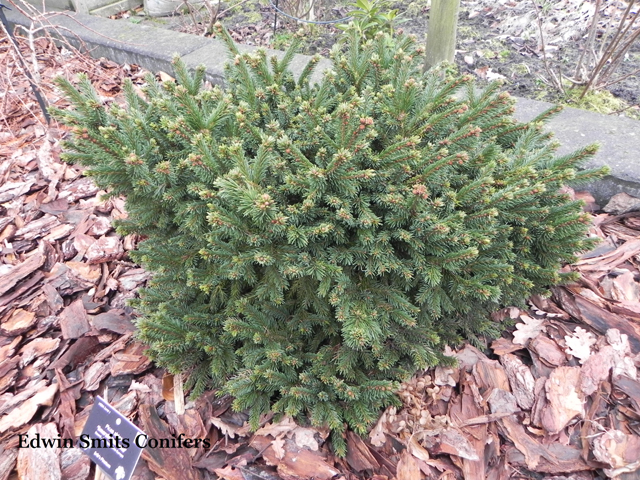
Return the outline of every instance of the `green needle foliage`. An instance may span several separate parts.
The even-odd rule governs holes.
[[[577,166],[596,151],[593,145],[566,156],[554,156],[555,145],[541,129],[541,122],[557,110],[551,110],[527,125],[512,120],[513,100],[494,86],[478,94],[467,75],[448,82],[422,70],[421,52],[411,37],[382,34],[363,42],[355,32],[333,51],[334,68],[316,85],[309,80],[319,58],[313,58],[297,79],[289,69],[295,45],[280,59],[268,58],[263,50],[241,54],[225,31],[220,30],[230,52],[226,88],[203,89],[203,68],[191,76],[181,60],[174,61],[178,82],[159,83],[150,77],[142,99],[128,81],[125,85],[126,106],[103,107],[86,77],[75,88],[63,79],[57,81],[74,106],[55,114],[75,132],[67,146],[66,160],[86,165],[99,186],[126,198],[129,217],[118,225],[122,233],[136,232],[146,238],[132,256],[155,274],[135,305],[143,315],[136,325],[154,360],[174,372],[187,372],[194,395],[212,387],[235,396],[235,409],[250,409],[253,427],[268,409],[307,419],[313,425],[330,427],[338,453],[345,451],[341,434],[347,425],[364,434],[384,406],[397,402],[397,383],[422,368],[451,361],[442,354],[444,346],[500,333],[488,314],[505,305],[519,304],[530,295],[572,277],[558,272],[560,265],[594,244],[584,236],[589,219],[560,189],[566,182],[589,180],[603,172],[576,170]]]

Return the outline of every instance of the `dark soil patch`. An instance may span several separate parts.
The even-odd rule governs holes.
[[[544,58],[538,46],[538,36],[527,39],[515,36],[500,35],[495,28],[497,20],[491,13],[470,18],[470,12],[466,11],[460,14],[459,25],[458,46],[462,51],[456,57],[456,63],[462,72],[474,73],[477,77],[486,68],[507,78],[505,88],[514,95],[554,102],[562,102],[564,95],[548,86],[550,76],[545,66]],[[557,44],[557,49],[548,54],[548,65],[556,75],[561,74],[571,76],[580,55],[580,37],[575,40]],[[614,96],[637,108],[640,98],[640,75],[632,75],[608,89]],[[640,43],[636,42],[629,52],[628,60],[622,63],[617,73],[620,78],[640,69]],[[474,61],[470,66],[463,58],[471,53]],[[475,52],[482,52],[485,56],[478,56]]]
[[[505,89],[514,95],[553,102],[571,104],[576,92],[565,95],[553,87],[539,44],[540,37],[532,2],[478,1],[463,3],[459,17],[458,46],[455,63],[461,73],[472,73],[481,85],[496,79],[503,80]],[[299,23],[279,15],[274,36],[274,10],[267,4],[245,3],[219,17],[236,41],[247,44],[282,49],[290,44],[293,33],[301,28],[305,29],[306,38],[301,48],[301,53],[327,55],[342,32],[333,25],[312,25]],[[580,55],[579,45],[583,45],[590,17],[578,10],[589,6],[589,1],[566,0],[555,4],[551,12],[541,13],[546,22],[543,26],[548,65],[555,75],[571,76]],[[627,103],[625,114],[636,117],[640,111],[640,75],[632,74],[640,68],[640,42],[636,42],[617,72],[619,77],[629,76],[622,81],[608,87],[610,94]],[[414,34],[420,39],[427,38],[429,6],[427,0],[417,0],[395,4],[402,14],[403,23],[399,26],[406,32]],[[187,33],[204,34],[205,22],[196,15],[196,24],[190,15],[176,15],[166,18],[144,18],[142,22]],[[348,15],[349,6],[320,6],[317,10],[317,20],[324,21],[338,19]],[[281,0],[280,7],[287,10],[287,3]]]

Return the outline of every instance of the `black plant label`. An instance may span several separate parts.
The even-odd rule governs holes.
[[[146,434],[99,396],[96,399],[82,433],[78,441],[78,445],[103,472],[113,480],[129,480],[138,462],[142,451]]]

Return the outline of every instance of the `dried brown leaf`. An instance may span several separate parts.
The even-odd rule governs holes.
[[[376,424],[369,434],[369,437],[371,444],[377,447],[382,447],[386,442],[386,433],[388,433],[386,425],[388,421],[388,413],[392,407],[390,407],[385,410]]]
[[[593,334],[580,327],[576,327],[573,335],[565,336],[564,338],[567,346],[565,352],[579,359],[580,363],[583,364],[591,356],[591,348],[597,341]]]
[[[245,422],[243,426],[239,427],[235,425],[227,423],[221,419],[215,417],[210,419],[211,423],[221,431],[223,435],[228,436],[233,439],[237,435],[240,437],[245,437],[249,435],[250,431],[250,426]]]
[[[285,415],[277,422],[273,422],[266,425],[255,432],[256,435],[261,435],[265,436],[269,435],[276,438],[292,431],[297,425],[293,419],[289,416]]]
[[[271,447],[272,447],[275,455],[279,460],[283,459],[286,453],[284,449],[285,440],[282,438],[275,438],[271,443]]]
[[[297,427],[288,435],[294,438],[293,439],[296,445],[300,448],[307,448],[313,451],[318,451],[320,446],[318,441],[316,438],[317,431],[311,428]]]
[[[634,379],[637,378],[637,371],[634,360],[631,357],[631,348],[628,335],[620,332],[618,329],[612,328],[607,331],[605,335],[607,342],[613,349],[615,353],[612,375],[614,379],[620,376],[627,376]]]
[[[246,480],[240,469],[235,466],[227,465],[226,467],[219,469],[214,469],[214,473],[224,480]]]
[[[529,340],[537,337],[542,332],[547,329],[543,326],[545,319],[535,319],[523,314],[519,317],[524,322],[516,325],[516,331],[514,331],[514,343],[521,345],[526,345]]]
[[[436,366],[434,374],[434,384],[439,386],[443,386],[448,385],[454,387],[456,386],[458,381],[459,375],[459,370],[447,367]]]

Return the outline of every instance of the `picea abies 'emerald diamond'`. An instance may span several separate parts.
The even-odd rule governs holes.
[[[235,409],[250,409],[252,426],[257,426],[260,414],[272,409],[331,427],[338,452],[345,453],[341,433],[347,425],[364,434],[384,406],[396,402],[396,384],[420,368],[448,361],[442,347],[499,333],[487,314],[502,306],[522,303],[529,295],[570,278],[558,268],[593,243],[584,236],[589,219],[560,189],[567,181],[587,181],[602,172],[576,170],[596,149],[592,146],[559,158],[540,123],[554,110],[525,125],[512,120],[513,100],[493,86],[478,94],[468,75],[445,81],[437,74],[421,73],[422,62],[412,37],[381,35],[364,43],[356,37],[347,38],[332,51],[333,67],[317,85],[309,83],[318,59],[314,58],[296,78],[289,70],[295,45],[279,60],[261,51],[241,54],[223,30],[231,56],[224,88],[203,89],[203,68],[190,75],[179,58],[174,63],[178,83],[159,83],[150,76],[142,99],[128,81],[125,86],[127,108],[103,108],[86,77],[75,88],[63,79],[58,81],[74,106],[55,115],[78,132],[67,144],[66,159],[86,165],[99,186],[126,198],[129,218],[119,223],[120,232],[136,232],[147,237],[132,256],[155,274],[135,305],[143,315],[136,326],[156,362],[174,372],[186,372],[195,395],[212,386],[235,396]]]

